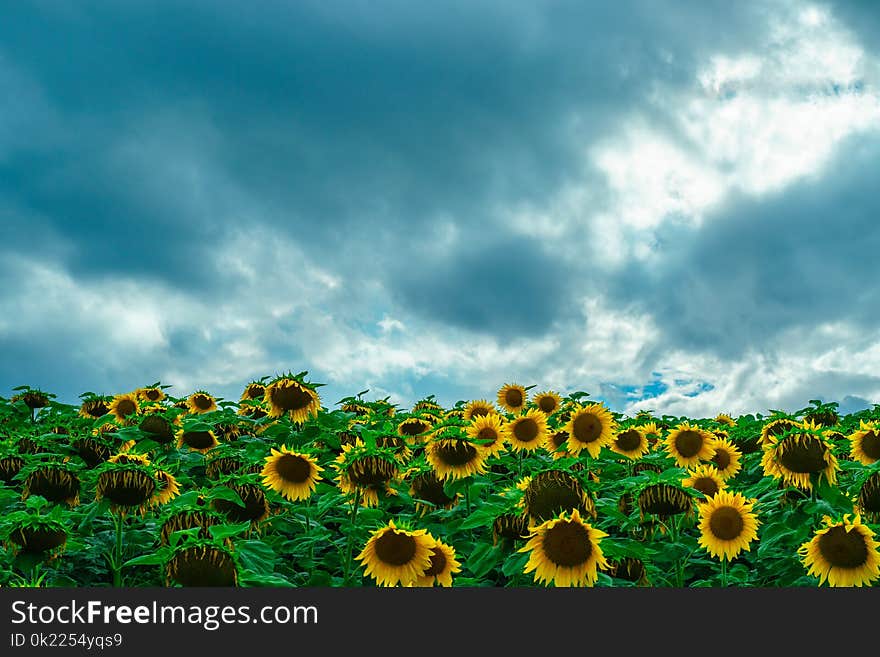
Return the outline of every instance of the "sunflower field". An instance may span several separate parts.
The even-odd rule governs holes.
[[[875,539],[880,513],[880,407],[841,416],[837,404],[813,400],[798,412],[688,418],[642,412],[627,418],[581,391],[566,395],[508,382],[484,399],[461,401],[446,409],[430,395],[404,410],[386,400],[366,400],[367,390],[326,407],[306,371],[250,381],[237,400],[224,400],[202,389],[178,398],[161,382],[116,395],[82,394],[79,406],[56,402],[54,394],[23,385],[0,402],[0,586],[38,587],[257,586],[314,587],[409,586],[500,587],[567,586],[626,587],[773,587],[874,586],[880,579],[880,544]]]

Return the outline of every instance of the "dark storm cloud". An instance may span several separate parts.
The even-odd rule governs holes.
[[[623,108],[638,106],[654,81],[689,81],[707,51],[735,47],[755,35],[752,10],[715,1],[693,5],[636,1],[623,7],[590,3],[558,3],[512,6],[507,3],[378,4],[268,3],[258,9],[232,2],[79,3],[61,10],[45,3],[15,3],[5,8],[0,31],[0,55],[27,85],[36,119],[24,124],[35,139],[10,141],[0,162],[0,211],[6,224],[23,222],[69,243],[62,262],[77,278],[124,273],[205,291],[216,281],[204,258],[221,245],[230,225],[261,223],[294,237],[325,262],[350,243],[369,242],[376,272],[441,214],[463,224],[493,222],[492,209],[502,204],[542,200],[577,170],[585,144],[608,129]],[[37,247],[26,231],[6,246],[28,253]]]
[[[875,185],[880,175],[880,139],[866,141],[852,139],[840,146],[836,160],[831,161],[821,176],[806,178],[780,192],[762,197],[732,200],[693,234],[691,228],[663,229],[658,234],[659,259],[653,265],[632,265],[612,283],[615,299],[632,303],[652,315],[664,336],[656,348],[661,351],[670,347],[711,351],[725,358],[736,358],[749,350],[776,349],[773,339],[790,328],[843,320],[871,332],[880,322],[880,309],[873,254],[880,248],[880,231],[876,230],[880,207]],[[865,338],[876,338],[875,332],[865,333]]]
[[[431,259],[416,259],[403,268],[398,266],[392,289],[404,305],[427,317],[480,332],[493,334],[503,338],[513,335],[534,336],[544,334],[554,319],[563,314],[569,294],[570,271],[556,262],[551,254],[545,253],[540,241],[524,238],[498,240],[474,240],[456,249],[454,255]]]

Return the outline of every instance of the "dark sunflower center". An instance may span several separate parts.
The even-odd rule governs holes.
[[[431,561],[430,566],[424,571],[424,575],[432,577],[439,575],[444,572],[447,562],[446,556],[444,554],[441,549],[432,549],[430,557]]]
[[[521,390],[514,388],[510,388],[505,393],[505,400],[508,406],[515,408],[522,406],[523,402],[523,396]]]
[[[91,402],[88,402],[83,409],[86,414],[95,419],[102,417],[108,413],[109,413],[109,407],[102,401],[95,401]]]
[[[447,496],[445,492],[443,482],[438,479],[434,473],[430,472],[419,475],[413,481],[412,487],[416,497],[429,502],[437,506],[444,506],[452,502],[454,498]]]
[[[641,492],[638,498],[638,504],[643,513],[650,513],[665,517],[688,512],[691,507],[690,497],[687,493],[673,486],[665,484],[656,484],[647,487]]]
[[[875,513],[880,512],[880,473],[875,473],[869,477],[867,481],[863,484],[859,494],[859,504],[864,511]]]
[[[731,458],[729,453],[726,449],[717,448],[714,456],[712,457],[711,462],[716,466],[719,471],[723,471],[731,464]]]
[[[170,442],[173,438],[173,428],[170,422],[161,416],[155,415],[149,415],[140,423],[139,428],[145,432],[151,434],[150,438],[157,442],[162,443]]]
[[[590,413],[578,415],[573,422],[573,434],[575,439],[582,443],[589,443],[598,439],[602,432],[602,424],[597,416]]]
[[[253,385],[249,386],[246,397],[251,400],[256,400],[264,396],[265,392],[265,388],[262,386]]]
[[[486,445],[492,444],[498,440],[498,435],[495,429],[491,427],[483,427],[479,432],[477,436],[480,440],[491,440],[493,443],[486,443]]]
[[[646,574],[644,563],[639,559],[632,557],[625,557],[615,564],[613,568],[614,576],[632,582],[636,582],[643,578]]]
[[[229,587],[234,586],[236,579],[236,570],[234,562],[226,553],[208,546],[198,546],[189,548],[177,554],[170,562],[169,570],[173,578],[186,587],[210,586],[215,587]]]
[[[517,421],[513,429],[513,434],[519,442],[528,443],[533,441],[539,436],[539,430],[537,422],[534,419],[526,417]]]
[[[30,494],[41,496],[52,502],[58,502],[75,498],[78,494],[80,489],[80,482],[75,476],[65,471],[50,469],[36,471],[29,476],[26,485]]]
[[[744,527],[744,521],[740,512],[736,508],[726,506],[714,510],[710,518],[709,526],[712,533],[717,539],[728,541],[733,540],[740,536]]]
[[[574,567],[585,563],[589,558],[593,550],[588,529],[581,524],[570,520],[558,523],[546,531],[543,537],[543,550],[548,559],[558,566],[567,567]]]
[[[477,455],[477,449],[472,445],[467,442],[458,440],[439,445],[436,449],[435,454],[446,464],[450,466],[458,466],[465,465],[474,460]]]
[[[584,510],[583,490],[577,480],[563,472],[549,472],[536,475],[529,484],[525,492],[524,499],[528,514],[541,521],[549,520],[564,511],[568,512],[575,509]]]
[[[703,493],[708,497],[712,497],[719,491],[719,487],[716,481],[710,477],[699,477],[693,482],[693,487]]]
[[[489,408],[479,406],[474,408],[471,412],[471,417],[475,417],[484,416],[489,414],[490,410]]]
[[[186,445],[194,449],[206,449],[210,447],[214,444],[214,438],[210,432],[206,431],[191,431],[183,433],[183,440]]]
[[[279,476],[286,481],[294,483],[302,483],[308,480],[311,474],[311,463],[306,459],[298,455],[284,454],[275,463],[275,469]]]
[[[374,456],[368,455],[357,459],[347,468],[346,472],[350,480],[354,483],[361,486],[376,486],[388,482],[396,473],[396,466],[392,463],[384,459]]]
[[[674,443],[677,451],[683,458],[690,458],[698,454],[701,450],[703,446],[704,440],[703,436],[698,432],[691,430],[685,430],[678,433],[675,438]]]
[[[822,442],[815,438],[809,437],[792,437],[784,439],[779,458],[780,463],[792,473],[815,473],[823,471],[827,466],[825,459],[827,448]]]
[[[538,405],[541,410],[546,414],[551,414],[557,408],[557,404],[555,398],[548,396],[544,396],[539,399]]]
[[[513,514],[503,514],[495,519],[493,523],[493,532],[495,536],[500,537],[516,539],[521,539],[525,538],[529,535],[528,526],[528,519],[526,516]]]
[[[17,475],[24,465],[24,460],[18,457],[11,456],[0,459],[0,478],[8,484]]]
[[[843,526],[836,526],[831,528],[819,538],[818,547],[824,559],[833,567],[849,569],[859,568],[867,563],[868,557],[868,548],[864,537],[856,528],[848,532]]]
[[[621,450],[625,452],[631,452],[637,450],[641,445],[641,436],[637,430],[633,429],[629,429],[618,435],[616,441],[616,446]]]
[[[880,459],[880,436],[876,431],[871,431],[863,436],[861,443],[862,452],[869,458],[875,461]]]
[[[34,553],[40,553],[55,549],[66,543],[67,535],[65,531],[60,529],[52,529],[48,527],[22,527],[11,533],[10,538],[13,542],[21,546],[25,552]]]
[[[408,436],[415,436],[424,432],[428,428],[427,424],[419,420],[407,421],[401,427],[402,433]]]
[[[156,389],[149,389],[145,391],[145,397],[151,401],[155,401],[159,399],[162,394],[160,390]]]
[[[110,448],[92,439],[83,439],[75,441],[74,446],[80,455],[89,467],[93,467],[109,459],[110,455]]]
[[[271,399],[274,405],[286,411],[296,411],[308,407],[313,401],[311,395],[304,389],[297,384],[274,388],[271,394]]]
[[[383,563],[395,566],[401,566],[410,563],[417,551],[417,544],[415,538],[404,533],[392,530],[388,530],[379,537],[375,544],[375,552],[377,556]]]
[[[119,414],[123,417],[133,414],[136,410],[136,406],[134,402],[127,399],[125,399],[118,402],[117,406],[117,410]]]
[[[234,474],[246,465],[244,462],[234,457],[222,457],[220,458],[215,458],[209,461],[206,466],[206,475],[208,478],[215,479],[223,475]]]
[[[556,432],[550,436],[549,441],[552,446],[553,446],[554,450],[559,448],[568,438],[568,434],[565,432]]]
[[[234,522],[254,521],[263,517],[268,511],[268,506],[265,496],[259,487],[249,484],[239,486],[231,486],[240,496],[245,505],[244,507],[230,500],[218,499],[213,500],[215,508],[226,515],[228,519]]]
[[[116,470],[103,473],[99,479],[97,489],[100,495],[107,498],[114,504],[120,506],[139,506],[148,500],[153,494],[156,488],[154,480],[144,472],[137,470]]]
[[[779,421],[773,424],[768,427],[767,432],[769,435],[778,436],[780,435],[788,429],[793,427],[794,423],[791,422],[786,420],[784,421]]]
[[[212,406],[212,400],[209,396],[202,394],[198,394],[193,397],[193,403],[196,408],[200,410],[209,410]]]

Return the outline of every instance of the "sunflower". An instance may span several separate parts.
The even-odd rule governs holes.
[[[397,426],[397,431],[399,435],[405,437],[409,444],[416,444],[425,438],[424,434],[431,429],[433,423],[420,417],[410,417],[400,422]]]
[[[210,539],[211,535],[208,527],[223,523],[223,518],[209,509],[186,509],[174,513],[167,517],[161,525],[160,534],[160,545],[169,545],[171,536],[175,532],[199,528],[198,537],[202,539]]]
[[[880,471],[875,471],[865,479],[860,488],[857,501],[858,507],[862,514],[871,521],[876,521],[880,516]]]
[[[742,550],[749,550],[749,543],[756,539],[759,522],[753,508],[754,503],[741,494],[721,491],[704,502],[698,503],[700,536],[699,543],[713,556],[719,559],[733,560]]]
[[[655,422],[649,422],[649,423],[638,425],[637,427],[643,434],[648,442],[650,449],[658,449],[664,444],[662,438],[662,431]]]
[[[172,422],[163,416],[156,413],[152,413],[144,416],[139,425],[139,429],[145,433],[148,438],[160,444],[166,444],[171,443],[174,439],[174,428]]]
[[[474,417],[466,428],[466,432],[469,437],[480,445],[487,457],[499,453],[505,449],[504,440],[505,432],[503,419],[496,413],[491,413]]]
[[[248,521],[252,523],[257,523],[268,517],[270,511],[268,502],[262,488],[254,482],[244,479],[240,481],[233,479],[225,484],[238,494],[244,506],[234,501],[218,498],[213,500],[214,509],[225,515],[228,522],[237,523]]]
[[[13,455],[7,455],[0,458],[0,481],[10,484],[15,476],[21,471],[25,464],[25,460],[19,456]]]
[[[62,522],[45,517],[36,516],[14,524],[14,528],[9,535],[9,540],[16,545],[21,552],[31,554],[48,555],[58,555],[63,551],[69,535]]]
[[[617,578],[643,586],[649,586],[650,582],[647,576],[647,571],[643,561],[634,557],[624,557],[609,562],[609,574],[613,577]]]
[[[141,401],[151,404],[162,402],[167,397],[161,387],[155,386],[150,387],[145,387],[139,388],[133,392]]]
[[[679,467],[689,468],[698,464],[702,460],[710,460],[714,455],[714,436],[708,431],[697,426],[685,422],[678,425],[666,438],[665,445],[667,453],[674,458]]]
[[[206,545],[184,546],[177,549],[166,565],[166,585],[170,585],[171,581],[175,581],[184,587],[233,587],[237,585],[238,577],[237,568],[231,553],[219,547],[208,544]]]
[[[412,584],[432,566],[431,554],[436,542],[424,529],[409,530],[395,526],[394,520],[390,520],[387,525],[373,532],[362,551],[355,558],[365,566],[365,574],[375,579],[378,585],[391,587],[401,584],[405,586]]]
[[[150,460],[148,454],[139,454],[131,453],[126,449],[120,449],[118,452],[107,459],[109,463],[121,465],[133,465],[146,466],[150,465]]]
[[[279,417],[287,413],[292,421],[298,423],[304,423],[310,416],[317,417],[320,407],[320,398],[316,391],[306,383],[297,378],[289,377],[280,377],[269,384],[265,389],[264,400],[271,417]]]
[[[64,503],[71,507],[79,504],[81,483],[76,473],[66,466],[58,464],[50,464],[41,466],[31,471],[26,478],[23,485],[22,500],[26,499],[31,495],[41,496],[54,503]]]
[[[773,437],[777,437],[791,429],[800,427],[801,423],[796,420],[788,418],[779,418],[765,423],[762,429],[758,442],[761,448],[765,447],[771,443]]]
[[[552,458],[556,460],[573,456],[567,449],[567,442],[569,435],[567,430],[558,430],[556,431],[549,431],[544,444],[545,448],[549,451]]]
[[[568,445],[568,451],[573,455],[578,455],[583,449],[587,450],[591,457],[597,458],[601,451],[602,447],[609,446],[612,442],[616,424],[611,413],[604,405],[596,403],[585,406],[577,406],[572,410],[570,418],[565,427],[569,434]]]
[[[732,478],[741,470],[741,453],[728,438],[717,438],[718,432],[712,445],[715,450],[715,454],[711,457],[710,461],[715,467],[719,476],[725,480]]]
[[[180,487],[178,481],[168,472],[157,468],[153,473],[157,486],[150,504],[154,506],[166,504],[180,494]]]
[[[262,400],[245,400],[240,403],[237,412],[236,410],[237,415],[245,417],[254,420],[258,420],[268,416],[268,412],[264,406]]]
[[[266,386],[262,381],[252,381],[247,384],[243,391],[239,401],[258,401],[264,398]]]
[[[638,427],[630,427],[617,432],[610,446],[612,451],[633,460],[637,460],[650,451],[650,446],[645,436]]]
[[[556,587],[577,586],[592,586],[597,579],[599,567],[605,569],[610,566],[605,559],[600,544],[606,533],[594,528],[583,520],[576,509],[569,514],[562,513],[558,518],[548,520],[535,528],[533,536],[519,552],[530,552],[529,559],[524,569],[525,574],[535,571],[534,581],[544,583],[553,583]]]
[[[215,411],[218,407],[216,402],[216,398],[202,389],[191,394],[186,400],[186,408],[190,414],[194,415],[207,413]]]
[[[765,475],[769,475],[782,480],[785,485],[792,486],[805,490],[812,490],[811,474],[825,479],[832,485],[836,483],[836,474],[839,469],[839,464],[832,450],[832,446],[822,434],[820,428],[813,424],[807,424],[786,432],[780,436],[771,435],[768,444],[764,447],[761,463]]]
[[[463,419],[467,421],[471,421],[476,417],[489,414],[490,413],[497,413],[497,410],[494,404],[484,399],[472,400],[466,404],[463,410]]]
[[[443,411],[443,406],[436,402],[433,395],[431,395],[416,402],[412,408],[413,414],[423,410],[436,411]]]
[[[98,419],[110,413],[110,405],[107,399],[100,397],[93,397],[83,401],[78,412],[79,416],[88,419]]]
[[[379,493],[393,495],[397,493],[389,484],[400,477],[398,458],[393,448],[367,444],[360,438],[356,438],[354,443],[344,444],[334,463],[337,474],[336,479],[337,485],[342,492],[360,499],[360,504],[369,507],[376,507],[379,502]]]
[[[675,515],[683,514],[690,516],[693,511],[693,498],[682,488],[669,483],[656,483],[647,486],[638,493],[637,501],[640,511],[640,519],[644,520],[645,514],[652,514],[658,516],[661,520],[665,520]]]
[[[264,484],[290,501],[304,500],[309,498],[314,491],[320,474],[323,470],[310,455],[292,450],[283,445],[279,450],[272,448],[270,456],[265,458],[265,464],[261,472]]]
[[[723,413],[719,413],[714,419],[715,422],[726,425],[732,427],[736,426],[736,422],[730,415]]]
[[[420,472],[413,477],[409,491],[415,503],[416,508],[422,516],[437,508],[451,509],[456,503],[459,497],[458,492],[452,496],[446,494],[444,486],[444,480],[440,479],[433,470],[428,469]]]
[[[522,503],[526,514],[533,522],[539,523],[553,518],[563,512],[577,510],[595,516],[595,508],[592,500],[576,477],[566,471],[552,469],[539,472],[518,482],[517,488],[523,491]]]
[[[547,416],[541,411],[537,409],[530,409],[523,414],[506,422],[503,429],[504,437],[514,451],[533,451],[543,446],[547,437]]]
[[[511,413],[518,413],[525,407],[527,400],[527,394],[526,390],[522,385],[515,384],[505,384],[499,390],[497,394],[497,402],[500,407]]]
[[[114,396],[108,408],[110,414],[112,414],[120,424],[131,426],[134,422],[128,419],[132,416],[136,416],[140,412],[140,407],[137,395],[134,393],[127,393]]]
[[[726,485],[723,479],[719,474],[717,469],[712,465],[702,464],[688,470],[689,476],[682,481],[682,486],[693,488],[701,492],[706,498],[710,498],[720,491],[725,490]]]
[[[430,565],[413,581],[412,586],[425,587],[430,587],[436,584],[440,586],[451,587],[453,574],[461,571],[461,564],[456,559],[456,554],[453,547],[435,538],[430,553]]]
[[[561,408],[562,400],[559,394],[551,390],[546,390],[548,391],[537,393],[532,397],[532,403],[548,417]]]
[[[850,443],[850,453],[853,459],[858,461],[864,465],[870,465],[880,461],[880,430],[876,422],[867,422],[860,420],[860,427],[847,437]]]
[[[220,444],[212,430],[193,430],[179,429],[178,434],[177,445],[179,449],[186,447],[193,451],[205,454]]]
[[[425,455],[428,461],[432,466],[438,478],[445,480],[452,479],[458,479],[485,472],[486,452],[480,446],[473,443],[468,438],[455,436],[447,433],[436,435],[431,438],[425,449]]]
[[[523,513],[503,513],[495,518],[492,525],[493,539],[493,544],[496,545],[500,539],[523,540],[530,538],[531,534],[529,527],[529,516]]]
[[[157,487],[156,481],[147,467],[135,464],[118,466],[113,464],[99,474],[95,495],[96,499],[107,499],[110,503],[112,509],[120,513],[137,510],[144,512]]]
[[[811,540],[801,545],[798,550],[801,560],[809,575],[819,577],[819,585],[827,581],[831,587],[859,587],[871,584],[880,577],[880,543],[874,540],[874,532],[867,526],[862,523],[859,515],[852,517],[848,514],[843,517],[842,521],[836,522],[826,515],[823,520],[825,527],[817,531]]]

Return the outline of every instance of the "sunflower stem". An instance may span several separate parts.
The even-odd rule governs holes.
[[[121,514],[111,514],[114,519],[115,529],[115,544],[112,562],[113,580],[113,586],[117,588],[122,586],[122,559],[123,537],[123,527],[124,519]]]
[[[355,490],[354,502],[351,517],[351,529],[348,536],[347,545],[346,565],[345,574],[345,583],[348,584],[351,574],[351,570],[353,546],[353,538],[359,506],[360,506],[361,491],[359,487]]]
[[[727,560],[726,556],[722,556],[721,563],[721,586],[725,588],[727,587]]]

